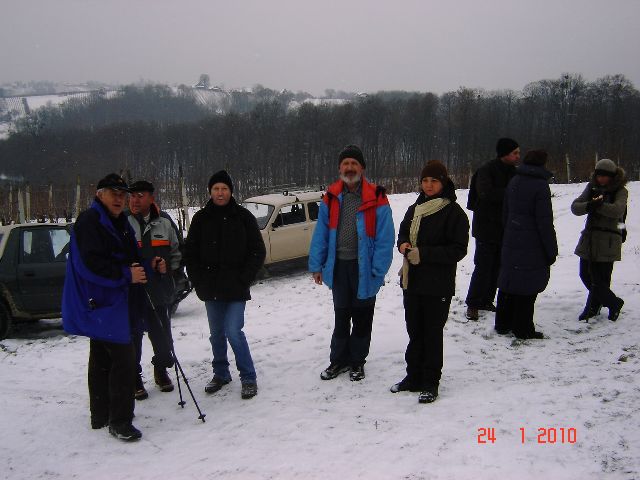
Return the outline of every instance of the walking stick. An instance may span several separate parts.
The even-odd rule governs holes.
[[[180,384],[180,378],[177,371],[179,371],[199,414],[198,418],[204,423],[206,414],[202,412],[197,402],[190,386],[176,355],[173,343],[168,336],[167,332],[165,330],[161,320],[159,317],[155,307],[147,289],[145,285],[144,290],[146,297],[153,312],[156,321],[159,325],[161,331],[162,331],[169,346],[172,357],[173,358],[177,381],[180,400],[178,403],[183,409],[185,404],[183,399]]]

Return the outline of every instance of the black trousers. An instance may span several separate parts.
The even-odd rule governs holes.
[[[502,334],[512,330],[516,337],[529,338],[535,331],[535,327],[533,319],[535,302],[538,294],[528,295],[518,295],[506,293],[501,290],[498,293],[495,320],[495,329]]]
[[[447,320],[451,301],[451,297],[443,297],[414,295],[405,293],[403,299],[407,332],[409,336],[409,342],[405,353],[407,380],[417,390],[425,390],[432,387],[438,387],[440,382],[443,364],[443,329]]]
[[[134,348],[132,343],[124,344],[114,343],[91,339],[90,341],[88,371],[88,382],[92,422],[103,423],[108,422],[113,425],[127,424],[131,423],[134,414],[135,364]]]
[[[145,316],[149,337],[154,353],[152,360],[153,365],[159,368],[169,368],[173,366],[173,357],[171,351],[172,341],[171,324],[169,313],[168,305],[156,305],[155,310],[156,314],[149,305],[145,305]],[[136,356],[137,368],[138,373],[142,372],[141,360],[142,352],[142,343],[144,332],[137,332],[133,334],[133,338]]]
[[[591,262],[581,258],[579,266],[579,274],[582,282],[589,291],[589,296],[588,301],[592,310],[596,310],[602,305],[608,308],[616,308],[618,304],[618,297],[614,294],[610,288],[611,279],[613,267],[613,262]]]
[[[375,297],[364,299],[357,299],[357,293],[359,281],[357,260],[341,260],[337,259],[334,268],[334,279],[332,292],[333,296],[335,319],[335,324],[330,347],[330,363],[335,364],[356,366],[364,365],[369,352],[375,303]]]
[[[501,245],[478,241],[476,240],[474,259],[475,268],[471,278],[467,296],[466,303],[469,307],[478,308],[493,303],[497,288],[497,283],[500,267]]]

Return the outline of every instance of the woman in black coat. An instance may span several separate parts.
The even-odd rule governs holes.
[[[455,188],[443,163],[433,160],[425,166],[421,174],[421,192],[415,204],[409,207],[399,229],[397,245],[399,250],[405,257],[401,278],[406,324],[409,340],[405,355],[407,375],[403,380],[391,387],[391,392],[408,391],[420,392],[419,403],[432,403],[437,397],[443,362],[443,329],[448,316],[451,299],[455,291],[456,264],[466,255],[469,237],[469,222],[466,214],[456,202]]]
[[[535,330],[533,319],[535,301],[538,293],[544,291],[550,278],[550,266],[554,263],[558,253],[556,234],[553,223],[553,211],[551,201],[551,194],[548,182],[552,175],[544,166],[547,160],[547,153],[542,150],[531,150],[525,156],[522,165],[517,168],[516,175],[511,181],[507,189],[504,207],[505,231],[501,255],[501,267],[498,282],[499,288],[497,310],[495,318],[495,329],[500,334],[506,334],[512,330],[515,336],[522,339],[535,338],[543,338],[543,334]]]

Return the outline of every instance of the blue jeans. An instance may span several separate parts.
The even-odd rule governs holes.
[[[231,380],[227,351],[227,339],[235,355],[236,364],[242,383],[256,383],[256,374],[246,337],[242,329],[244,325],[244,314],[246,302],[242,301],[227,302],[214,300],[205,302],[210,331],[210,341],[213,353],[213,359],[212,364],[214,375],[224,380]]]

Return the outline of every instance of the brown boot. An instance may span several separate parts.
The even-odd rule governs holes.
[[[477,308],[472,307],[468,307],[466,313],[466,318],[470,320],[478,321],[479,319],[479,313]]]
[[[161,392],[170,392],[174,390],[173,384],[165,368],[154,367],[154,376],[155,382]]]
[[[145,388],[143,382],[142,377],[139,373],[136,378],[136,384],[134,392],[134,396],[136,400],[143,400],[147,398],[148,398],[148,393]]]

